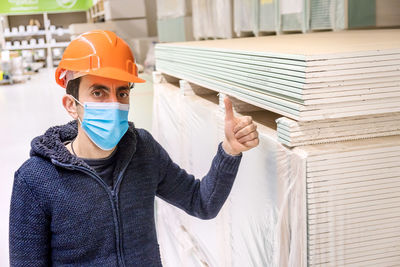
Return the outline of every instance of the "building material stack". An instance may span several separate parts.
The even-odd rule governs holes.
[[[160,42],[175,42],[190,41],[195,39],[193,37],[192,2],[188,0],[157,0],[157,21],[158,35]]]
[[[400,262],[399,239],[394,233],[400,231],[399,177],[400,163],[398,159],[400,154],[399,116],[400,108],[400,30],[370,30],[364,31],[317,33],[157,45],[156,50],[156,68],[166,80],[155,86],[155,95],[160,95],[155,105],[159,111],[155,113],[155,135],[162,144],[176,151],[174,159],[189,171],[200,177],[207,171],[218,142],[223,139],[223,104],[212,108],[203,103],[206,97],[199,93],[198,87],[234,97],[234,110],[243,115],[252,115],[260,130],[260,147],[245,154],[232,192],[221,213],[206,226],[164,203],[159,205],[160,221],[180,224],[180,228],[174,232],[183,239],[174,248],[181,262],[190,261],[204,262],[212,266],[250,266],[297,266],[368,266],[387,266]],[[183,84],[192,84],[194,96],[181,95],[177,86],[167,80],[172,78],[185,80]],[[175,141],[163,135],[168,126],[163,124],[167,116],[176,129]],[[187,106],[203,105],[203,113],[197,111],[187,112]],[[160,232],[162,242],[168,242],[166,225]],[[179,121],[179,114],[191,114],[184,124]],[[249,105],[236,105],[235,100]],[[177,93],[167,96],[172,89]]]

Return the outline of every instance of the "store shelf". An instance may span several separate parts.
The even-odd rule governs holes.
[[[4,37],[6,38],[17,37],[36,36],[42,36],[46,35],[46,31],[44,30],[38,30],[40,31],[30,32],[21,32],[15,33],[9,32],[11,33],[4,33]]]
[[[44,49],[48,47],[46,44],[42,44],[44,45],[37,45],[33,46],[29,45],[25,46],[17,46],[5,47],[4,50],[18,50],[35,49]]]
[[[68,34],[70,34],[70,30],[68,29],[57,29],[53,31],[50,30],[51,35],[55,35],[60,36]]]
[[[56,43],[51,43],[50,46],[51,48],[66,47],[68,46],[70,42],[58,42]]]
[[[49,48],[54,48],[67,47],[69,43],[70,42],[56,42],[58,43],[45,44],[41,45],[37,45],[31,46],[33,45],[21,46],[17,46],[5,47],[4,50],[18,50],[35,49],[45,49],[51,47]]]

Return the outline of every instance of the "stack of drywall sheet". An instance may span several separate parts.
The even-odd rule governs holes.
[[[157,0],[157,27],[159,40],[162,42],[174,42],[189,41],[194,40],[193,36],[192,15],[192,8],[190,0]]]
[[[276,120],[277,124],[278,140],[282,143],[292,147],[313,144],[334,142],[359,139],[385,136],[400,135],[400,113],[390,113],[381,115],[359,116],[349,118],[317,121],[303,122],[299,122],[283,117]]]
[[[237,36],[243,36],[243,32],[249,32],[253,33],[257,32],[258,24],[257,18],[258,16],[258,1],[250,0],[251,1],[233,0],[234,18],[234,29]]]
[[[316,145],[298,148],[307,154],[306,172],[308,253],[308,266],[396,266],[400,261],[400,238],[397,234],[400,230],[400,160],[400,136],[396,136],[320,145]]]
[[[198,84],[202,86],[230,94],[244,101],[299,121],[304,121],[387,113],[400,111],[400,29],[376,30],[328,32],[248,38],[156,45],[156,67],[160,71]]]
[[[336,22],[339,21],[344,21],[344,0],[310,0],[310,26],[311,30],[338,29]],[[344,29],[344,24],[340,28]]]
[[[146,17],[145,2],[144,0],[106,0],[104,3],[105,20],[127,19],[142,18]]]
[[[234,28],[237,36],[244,36],[249,33],[258,36],[262,32],[276,32],[276,25],[277,1],[271,0],[263,1],[257,0],[244,1],[242,0],[234,0]]]
[[[400,136],[378,138],[298,147],[290,149],[276,142],[276,131],[258,123],[260,135],[260,146],[244,153],[239,171],[230,195],[220,213],[215,219],[204,221],[189,216],[182,211],[162,201],[157,201],[157,228],[164,266],[288,266],[292,267],[313,266],[392,266],[400,261],[399,237],[395,234],[400,230],[400,182]],[[220,132],[221,114],[214,95],[203,96],[183,96],[176,84],[155,84],[154,99],[154,121],[153,135],[168,152],[174,161],[199,178],[207,172],[219,141],[222,137]]]
[[[259,24],[258,27],[258,31],[263,32],[274,32],[276,31],[277,23],[277,6],[278,4],[276,0],[263,0],[259,1],[253,0],[259,3],[258,8],[259,15],[258,16],[258,20]]]
[[[295,1],[291,0],[281,0],[279,1],[280,27],[280,31],[298,31],[307,32],[308,28],[307,18],[309,9],[308,8],[306,0],[299,0]]]
[[[193,0],[192,3],[193,25],[193,35],[196,40],[202,39],[213,38],[233,38],[233,13],[232,0]]]

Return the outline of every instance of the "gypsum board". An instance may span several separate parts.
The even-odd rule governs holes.
[[[378,58],[372,58],[368,61],[359,63],[355,63],[351,62],[346,64],[341,64],[338,62],[333,65],[329,65],[312,67],[299,66],[297,61],[294,63],[287,60],[280,62],[272,62],[268,60],[263,60],[263,57],[259,60],[255,59],[249,59],[246,57],[240,57],[230,54],[211,54],[200,51],[193,53],[179,50],[163,51],[156,50],[156,58],[162,58],[165,56],[185,57],[187,59],[195,59],[202,58],[208,60],[216,60],[225,64],[238,63],[261,67],[281,69],[287,69],[295,71],[310,73],[317,72],[341,70],[346,70],[384,66],[390,66],[400,64],[400,54],[398,59],[393,60],[393,56],[386,56]]]
[[[385,179],[389,179],[394,178],[399,176],[399,173],[395,173],[395,170],[399,171],[399,167],[397,168],[390,168],[394,170],[392,171],[387,170],[387,171],[382,173],[376,172],[373,174],[371,174],[366,177],[359,177],[361,176],[345,179],[341,179],[327,180],[314,183],[307,183],[307,192],[313,193],[314,192],[309,190],[323,190],[327,187],[331,187],[335,188],[337,186],[352,186],[357,187],[357,185],[361,182],[367,181],[371,181]]]
[[[391,131],[395,132],[400,130],[400,125],[395,124],[398,122],[394,121],[391,126],[388,122],[386,122],[380,124],[376,123],[376,124],[370,126],[363,124],[357,124],[353,127],[347,126],[349,129],[345,129],[346,126],[338,127],[332,127],[329,132],[329,128],[322,128],[318,133],[318,130],[293,131],[289,131],[284,128],[277,128],[278,134],[279,134],[288,138],[291,140],[301,141],[325,139],[343,137],[350,136],[354,136],[356,137],[360,135],[371,134],[383,133]],[[365,126],[365,129],[359,128]]]
[[[337,167],[334,165],[330,165],[327,169],[319,171],[311,171],[307,170],[307,179],[317,177],[319,177],[337,175],[344,175],[348,173],[350,174],[355,172],[358,171],[369,171],[369,170],[385,168],[390,167],[400,166],[400,161],[397,160],[397,159],[386,162],[382,162],[372,163],[373,162],[371,159],[371,164],[364,164],[360,165],[355,163],[355,166],[351,167],[347,167],[346,169],[332,169]]]
[[[258,80],[251,78],[253,77],[248,77],[246,82],[245,85],[249,85],[256,88],[253,90],[257,90],[261,89],[260,92],[271,93],[275,96],[282,98],[289,99],[293,101],[301,103],[301,95],[299,94],[294,94],[290,92],[280,91],[280,90],[269,87],[263,87],[252,82],[252,81],[256,82]],[[233,82],[238,79],[237,78],[237,77],[225,74],[225,78],[223,73],[218,71],[219,72],[213,72],[213,74],[215,73],[219,74],[218,77],[219,78],[223,77],[226,80],[228,76],[232,77],[228,81]],[[197,69],[198,72],[205,75],[212,76],[216,76],[214,75],[210,75],[208,71],[203,71],[199,69]],[[381,97],[385,97],[385,94],[381,94]],[[393,97],[393,95],[389,95],[388,97]],[[164,67],[164,63],[163,62],[162,67]],[[363,102],[361,98],[360,102]],[[160,63],[157,65],[160,66]],[[168,68],[168,65],[165,66]]]
[[[318,172],[316,173],[321,173],[321,172],[325,173],[325,171],[331,171],[332,165],[336,168],[345,169],[353,169],[356,167],[364,166],[368,166],[378,164],[382,164],[391,162],[394,163],[398,163],[400,168],[400,162],[399,157],[396,156],[392,157],[388,157],[384,155],[380,156],[382,157],[377,158],[365,159],[361,161],[358,159],[353,160],[355,161],[351,161],[340,163],[334,163],[326,162],[329,163],[324,165],[318,166],[311,166],[307,165],[307,172],[308,174]],[[337,173],[343,173],[341,172],[334,172]]]
[[[346,215],[350,213],[355,216],[359,216],[356,218],[364,218],[369,216],[367,215],[371,215],[374,214],[374,215],[378,214],[378,210],[380,212],[386,212],[385,214],[387,214],[387,212],[393,211],[398,211],[400,208],[398,203],[395,203],[389,206],[378,206],[372,207],[368,211],[368,207],[364,207],[357,209],[353,209],[350,211],[342,211],[326,213],[319,213],[308,217],[308,220],[315,222],[313,223],[325,222],[329,220],[335,221],[340,220]],[[318,243],[320,242],[316,242],[314,243]],[[388,205],[387,202],[386,205]],[[376,214],[374,213],[377,212]]]
[[[353,81],[340,81],[324,83],[308,84],[304,84],[293,81],[277,79],[275,78],[269,78],[266,85],[288,91],[295,92],[299,93],[298,89],[308,90],[306,89],[313,90],[318,90],[318,88],[337,90],[341,87],[347,90],[352,86],[360,86],[360,88],[363,86],[368,86],[372,87],[375,84],[381,82],[388,82],[399,81],[400,78],[397,74],[397,76],[369,79],[361,79]],[[266,77],[262,74],[262,79],[266,81]],[[242,73],[240,72],[238,75]]]
[[[233,84],[229,81],[222,80],[222,82],[220,78],[216,77],[211,78],[207,77],[204,79],[210,80],[210,78],[213,82],[218,81],[223,84],[224,82],[224,86],[229,86],[232,88],[240,88],[239,90],[246,92],[245,95],[249,96],[249,93],[256,95],[260,98],[264,100],[268,100],[268,98],[272,100],[274,104],[282,105],[292,110],[298,109],[299,105],[298,104],[293,102],[287,101],[287,99],[283,99],[272,96],[269,95],[264,92],[262,93],[256,90],[247,89],[242,87],[237,84]],[[163,71],[164,72],[170,71],[170,72],[175,70],[171,67],[166,67],[164,70],[163,66],[165,65],[159,65],[159,70]],[[177,70],[176,74],[177,73],[187,73],[191,76],[192,71],[186,71],[182,69],[183,70]],[[202,76],[197,73],[199,73],[198,71],[195,75],[199,78]],[[173,75],[175,74],[170,75],[175,76],[179,75],[180,74]],[[187,81],[191,81],[194,79],[192,78],[189,80]]]
[[[335,144],[328,144],[307,146],[300,148],[308,153],[307,162],[311,162],[323,160],[334,159],[346,157],[351,157],[363,155],[373,153],[380,153],[398,151],[400,150],[400,137],[396,136],[397,137],[384,137],[375,139],[365,140],[358,140],[354,141]]]
[[[287,145],[288,146],[296,147],[308,145],[315,145],[329,143],[334,143],[346,141],[352,141],[362,139],[366,139],[382,137],[389,136],[399,135],[400,131],[390,131],[392,132],[375,133],[353,136],[346,136],[334,138],[326,139],[319,139],[315,140],[315,139],[303,141],[299,142],[295,140],[289,140],[289,138],[286,139],[278,134],[278,141]]]
[[[202,79],[203,80],[207,80],[213,82],[217,81],[225,86],[233,87],[234,88],[238,88],[236,91],[240,90],[247,93],[244,94],[249,95],[250,92],[255,95],[264,100],[269,99],[273,100],[275,104],[282,105],[289,108],[293,110],[299,109],[300,105],[294,102],[289,101],[285,99],[278,98],[274,96],[270,96],[265,92],[261,93],[256,90],[249,89],[243,87],[236,83],[233,83],[229,81],[221,79],[218,77],[203,76],[197,72],[193,74],[196,76],[192,76],[192,71],[181,69],[175,70],[172,66],[163,68],[165,66],[159,64],[158,69],[165,72],[169,71],[171,73],[173,72],[172,76],[176,76],[180,74],[177,73],[184,73],[188,74],[192,77],[190,81],[197,78],[198,80]]]
[[[302,88],[302,89],[307,90],[311,90],[323,88],[330,88],[345,87],[349,86],[366,85],[374,84],[382,82],[394,82],[399,80],[399,76],[392,76],[388,77],[385,77],[369,78],[354,80],[345,80],[345,81],[338,79],[337,81],[333,82],[325,82],[309,84],[304,84]]]
[[[333,70],[338,69],[342,69],[347,67],[352,68],[356,68],[361,67],[356,64],[372,63],[400,59],[400,53],[383,55],[378,55],[363,57],[341,58],[337,59],[308,61],[292,59],[277,58],[253,55],[251,54],[239,54],[217,51],[189,50],[176,47],[167,49],[162,49],[156,47],[156,55],[163,51],[167,53],[179,53],[181,54],[207,56],[210,58],[226,58],[238,60],[247,60],[255,63],[256,64],[263,64],[272,63],[284,65],[297,66],[306,68],[306,72],[319,71],[328,68]]]
[[[269,86],[271,83],[267,81],[267,77],[265,81],[260,80],[255,76],[260,77],[260,75],[252,74],[246,74],[249,76],[243,76],[243,74],[236,71],[230,70],[223,71],[215,69],[212,67],[208,70],[187,65],[187,66],[180,65],[176,64],[171,64],[159,61],[157,64],[157,68],[170,69],[174,68],[180,71],[190,70],[209,78],[217,78],[221,80],[225,80],[229,82],[244,86],[251,87],[253,91],[256,90],[261,93],[268,94],[284,99],[287,99],[293,102],[302,103],[301,94],[294,92],[287,91],[271,86]]]
[[[386,256],[381,258],[370,260],[363,262],[362,261],[362,266],[365,267],[371,266],[375,267],[377,266],[394,267],[398,267],[398,262],[400,261],[399,257],[397,255],[393,256]],[[357,263],[346,263],[345,267],[360,267],[360,262],[355,262]],[[334,267],[339,266],[335,263],[326,263],[322,266],[327,267]],[[308,265],[311,267],[317,266],[321,266],[321,264],[317,264],[319,265]]]
[[[373,116],[368,116],[356,117],[340,119],[332,120],[328,120],[309,122],[299,122],[283,117],[279,118],[276,122],[279,127],[283,127],[289,131],[293,132],[298,131],[311,130],[323,128],[336,127],[341,127],[350,126],[355,124],[359,125],[367,123],[384,122],[392,122],[396,120],[400,120],[400,113],[388,113],[388,114]]]
[[[308,241],[313,244],[317,244],[321,242],[325,242],[329,241],[332,237],[343,237],[350,236],[354,234],[363,233],[371,231],[371,232],[378,231],[383,229],[387,229],[400,228],[400,224],[399,221],[395,221],[397,222],[390,222],[386,224],[381,224],[371,225],[357,229],[358,230],[352,229],[343,229],[339,231],[329,231],[321,233],[315,234],[309,234],[308,237]]]
[[[377,78],[400,75],[400,69],[397,65],[393,67],[378,67],[376,72],[368,73],[351,74],[338,76],[319,77],[319,76],[311,78],[302,76],[300,72],[295,72],[286,70],[274,71],[275,72],[267,71],[262,71],[252,70],[253,73],[259,72],[260,75],[266,77],[275,78],[297,82],[305,84],[310,84],[328,82],[336,82],[337,80],[344,81],[349,81],[362,79],[369,78]],[[172,62],[201,67],[208,68],[217,68],[222,69],[222,71],[235,68],[236,67],[232,65],[226,64],[221,64],[211,63],[206,61],[196,60],[188,60],[186,61],[182,59],[178,58],[169,57],[165,59],[157,58],[156,62],[163,60],[168,62]],[[239,72],[244,72],[243,68],[237,67],[236,68]],[[207,62],[205,64],[201,62]],[[297,76],[293,76],[294,73]]]
[[[336,164],[349,162],[349,160],[354,161],[354,162],[367,160],[379,158],[384,158],[396,156],[400,155],[400,149],[393,149],[393,150],[381,152],[373,152],[373,153],[354,156],[339,158],[330,159],[311,162],[307,162],[307,168],[319,167],[324,166],[327,164]]]
[[[378,246],[374,251],[373,247],[368,247],[363,250],[355,248],[345,252],[341,250],[336,251],[332,252],[313,256],[309,256],[308,261],[309,265],[318,264],[323,264],[330,263],[334,263],[340,265],[342,264],[346,266],[351,263],[356,264],[360,264],[364,262],[368,262],[370,260],[375,260],[389,256],[396,257],[400,258],[399,247],[390,246],[387,242],[385,247]]]
[[[360,56],[379,55],[397,53],[400,45],[396,41],[394,37],[398,35],[397,31],[385,32],[368,32],[370,33],[352,31],[351,34],[347,32],[331,33],[322,39],[318,36],[324,36],[324,33],[319,33],[296,35],[282,35],[274,37],[240,38],[241,39],[211,41],[176,43],[170,44],[158,45],[158,47],[181,47],[187,49],[211,51],[218,51],[266,56],[271,57],[287,58],[291,59],[324,60],[328,59]],[[343,41],[344,37],[347,42],[340,42],[340,45],[332,46],[332,42],[336,40]],[[384,39],[391,35],[390,40]],[[367,34],[369,38],[365,38]],[[296,46],[292,45],[296,42]]]
[[[361,181],[369,178],[365,177],[373,177],[380,174],[385,175],[389,175],[386,177],[390,177],[391,173],[388,169],[398,170],[399,166],[396,164],[390,163],[392,164],[381,164],[381,168],[377,168],[371,167],[367,170],[362,170],[354,171],[348,170],[344,173],[340,173],[332,175],[323,175],[310,178],[311,177],[307,177],[307,187],[311,187],[322,186],[329,183],[332,184],[339,184],[346,183],[352,181]]]
[[[392,218],[399,218],[400,214],[397,210],[395,211],[388,210],[387,213],[371,214],[368,218],[367,216],[350,218],[346,219],[342,218],[339,222],[335,221],[334,222],[334,218],[326,218],[326,220],[318,223],[312,221],[308,221],[308,232],[311,230],[325,231],[341,231],[347,226],[357,230],[358,224],[362,224],[367,222],[371,224],[384,224]]]
[[[308,225],[308,230],[307,228],[308,236],[313,235],[318,235],[331,232],[346,231],[344,230],[355,231],[364,229],[366,230],[369,228],[377,225],[382,226],[391,226],[394,224],[398,225],[397,224],[400,218],[400,216],[393,216],[389,218],[387,218],[383,221],[378,219],[362,221],[361,222],[357,222],[353,224],[349,224],[347,223],[343,225],[333,225],[332,223],[328,224],[314,225]]]
[[[269,101],[245,94],[240,91],[233,90],[231,89],[239,86],[218,82],[214,80],[211,83],[209,79],[203,80],[192,76],[186,72],[175,72],[165,69],[159,68],[158,70],[172,76],[187,80],[191,82],[209,89],[230,95],[238,99],[258,107],[295,119],[298,119],[298,112],[294,110]]]
[[[258,71],[278,73],[278,74],[287,73],[291,73],[288,75],[296,76],[301,78],[305,78],[305,68],[293,65],[282,65],[274,63],[264,63],[260,61],[256,62],[249,60],[233,60],[230,58],[223,57],[213,58],[209,57],[206,55],[189,55],[182,53],[178,53],[167,52],[163,53],[157,53],[156,58],[158,60],[163,60],[167,61],[170,60],[174,61],[179,60],[184,63],[191,62],[195,62],[199,64],[203,64],[206,66],[212,63],[217,66],[234,66],[244,71],[248,69]]]
[[[302,89],[302,95],[305,97],[313,97],[314,95],[329,94],[335,94],[339,93],[346,94],[350,94],[354,91],[371,90],[385,90],[385,88],[391,88],[395,87],[396,88],[400,87],[400,80],[396,81],[394,77],[391,77],[392,81],[380,82],[373,83],[361,84],[346,86],[342,86],[332,87],[332,86],[321,88]]]
[[[352,141],[362,139],[366,139],[382,137],[388,136],[399,135],[399,131],[395,131],[393,132],[389,132],[372,134],[368,134],[356,136],[347,136],[335,138],[328,139],[310,140],[300,142],[285,139],[278,135],[278,141],[287,146],[292,147],[298,147],[308,145],[317,145],[321,144],[334,143],[348,141]]]
[[[330,190],[327,187],[327,191],[321,192],[311,193],[307,192],[307,199],[309,200],[309,204],[315,203],[323,201],[331,201],[347,199],[351,199],[352,197],[357,198],[361,198],[372,193],[375,194],[379,194],[395,188],[400,192],[400,182],[396,182],[392,184],[384,183],[378,183],[367,185],[361,186],[358,188],[350,187],[352,188],[337,190]],[[398,178],[400,181],[400,174]]]
[[[394,86],[392,87],[381,87],[373,88],[361,89],[357,89],[341,91],[330,91],[330,93],[327,89],[326,92],[320,93],[309,93],[305,94],[303,90],[302,95],[302,99],[305,100],[314,100],[322,98],[346,97],[352,97],[361,95],[378,94],[392,93],[399,92],[400,90],[400,86]]]
[[[353,240],[348,240],[346,239],[342,241],[341,240],[333,241],[327,243],[317,244],[307,244],[310,252],[309,257],[312,258],[311,256],[315,257],[322,256],[330,255],[332,250],[338,254],[336,255],[340,255],[340,251],[346,250],[346,252],[359,251],[360,248],[365,251],[368,245],[377,244],[381,244],[384,242],[378,242],[381,240],[389,239],[393,237],[394,233],[389,233],[385,232],[387,233],[382,233],[382,236],[372,235],[364,238],[360,237]],[[400,257],[400,250],[397,250],[397,252]]]
[[[387,185],[388,182],[392,182],[394,186],[400,179],[400,174],[393,174],[393,175],[381,177],[380,179],[371,179],[370,177],[366,178],[357,182],[347,183],[346,182],[338,184],[326,186],[320,186],[316,187],[316,186],[307,185],[307,195],[315,197],[315,194],[321,194],[325,192],[332,193],[336,195],[340,194],[342,195],[351,190],[353,191],[358,188],[358,191],[363,190],[363,191],[375,186],[380,186]]]
[[[382,258],[372,260],[366,261],[368,262],[363,262],[363,267],[367,267],[371,266],[375,267],[377,266],[394,267],[398,267],[398,263],[400,260],[398,256],[397,255],[395,256],[390,256]],[[360,263],[358,262],[356,263],[351,263],[353,264],[346,263],[346,267],[359,267],[360,265]],[[325,266],[323,267],[335,267],[338,265],[335,263],[328,263],[323,265]],[[312,267],[317,266],[317,265],[311,265],[309,266]],[[321,266],[322,265],[318,265],[318,266]]]
[[[302,105],[304,108],[304,110],[311,111],[317,110],[322,108],[323,109],[330,109],[347,108],[351,107],[355,110],[360,110],[361,107],[370,106],[374,105],[377,108],[385,108],[391,104],[392,103],[396,103],[400,101],[400,97],[388,97],[386,98],[374,99],[362,101],[343,102],[339,103],[324,104],[312,105],[307,105],[309,106]]]
[[[331,93],[327,93],[328,95],[321,94],[317,95],[310,94],[310,95],[306,97],[302,96],[302,89],[296,88],[289,86],[282,86],[282,82],[274,84],[276,83],[270,82],[272,83],[267,83],[273,88],[277,88],[274,90],[262,87],[264,88],[262,89],[271,90],[278,93],[283,95],[287,94],[289,96],[300,99],[315,99],[319,97],[325,98],[327,96],[331,95],[339,97],[343,95],[348,96],[354,96],[345,101],[347,101],[355,99],[355,96],[359,97],[360,93],[368,94],[369,95],[375,92],[381,94],[385,92],[389,93],[390,92],[400,92],[400,86],[393,88],[380,88],[373,91],[371,87],[377,86],[375,85],[369,86],[368,89],[362,90],[360,92],[354,91],[354,88],[350,91]],[[227,67],[227,65],[218,65],[218,69],[232,69],[238,71],[238,75],[242,73],[243,74],[246,72],[240,69],[242,68],[236,68],[232,66]],[[246,77],[249,78],[254,78],[255,83],[261,77],[257,76]],[[264,73],[260,71],[254,73],[260,75],[264,75]],[[334,99],[330,99],[329,101],[334,102],[339,102]],[[259,84],[263,84],[266,82],[258,82]],[[198,67],[202,65],[197,64]],[[284,93],[287,91],[291,93],[288,93]],[[209,64],[215,66],[217,65]],[[248,74],[252,75],[253,73]],[[398,84],[400,85],[400,81]],[[295,94],[289,94],[293,93]],[[329,100],[324,100],[327,101]]]
[[[389,184],[385,181],[380,183],[364,184],[359,187],[360,188],[355,187],[339,189],[336,190],[332,189],[328,191],[323,192],[319,192],[313,193],[307,192],[307,199],[310,200],[315,201],[314,203],[321,200],[326,200],[331,201],[345,199],[351,199],[352,196],[349,197],[349,195],[354,194],[354,197],[358,197],[361,198],[370,193],[375,193],[379,194],[379,193],[396,187],[400,192],[400,182],[393,182],[393,184]],[[400,176],[395,177],[400,181]],[[312,204],[312,202],[309,203]]]
[[[371,61],[372,58],[383,58],[388,55],[392,59],[399,59],[400,48],[395,49],[368,51],[364,51],[355,53],[331,54],[327,54],[316,56],[293,54],[279,54],[264,52],[255,52],[247,50],[216,49],[215,47],[205,48],[207,49],[187,46],[190,43],[186,42],[186,47],[174,44],[160,44],[156,45],[156,52],[163,51],[170,51],[168,52],[176,51],[194,54],[202,53],[206,53],[211,55],[220,54],[231,57],[238,56],[252,60],[258,60],[274,62],[281,62],[284,60],[292,62],[294,64],[306,65],[302,62],[307,62],[306,66],[318,66],[332,64],[358,63],[367,61]],[[204,41],[202,41],[203,45]]]
[[[399,45],[393,45],[393,40],[385,44],[374,41],[368,40],[368,43],[358,44],[357,48],[354,46],[345,48],[341,45],[333,47],[338,52],[340,48],[340,53],[331,52],[333,51],[331,43],[324,45],[319,45],[315,46],[317,42],[312,45],[308,44],[304,47],[298,44],[298,36],[293,35],[289,38],[295,36],[296,40],[292,40],[297,46],[290,45],[290,47],[285,46],[286,44],[280,41],[278,46],[275,42],[274,53],[269,48],[271,45],[271,39],[263,41],[263,37],[253,38],[250,40],[246,38],[227,40],[229,42],[224,44],[220,40],[209,42],[209,41],[163,44],[156,45],[156,49],[170,49],[172,48],[194,52],[203,51],[210,53],[217,53],[215,52],[234,54],[240,54],[273,58],[280,58],[293,60],[315,61],[361,57],[396,54],[399,53]],[[310,49],[314,47],[305,54],[304,48]],[[284,46],[285,52],[281,53]],[[239,47],[241,42],[243,47]],[[347,37],[346,43],[350,37]],[[275,52],[279,49],[281,52]],[[368,44],[369,48],[365,49]],[[321,51],[326,48],[325,52]],[[254,46],[258,46],[256,50]],[[331,39],[332,37],[326,38]]]
[[[236,61],[227,60],[227,58],[222,59],[196,55],[190,55],[179,53],[158,53],[155,59],[177,61],[184,63],[195,62],[199,64],[208,65],[236,67],[240,70],[243,71],[250,69],[258,71],[282,74],[308,79],[312,78],[333,77],[348,75],[372,73],[388,71],[396,71],[400,70],[400,60],[390,60],[391,64],[385,63],[377,64],[375,63],[363,68],[330,70],[323,70],[316,72],[306,72],[298,68],[289,67],[285,65],[279,68],[256,65],[253,61],[240,62]]]
[[[369,203],[369,202],[374,203],[377,201],[390,198],[399,198],[400,196],[399,192],[395,191],[390,193],[384,194],[380,194],[372,195],[367,197],[355,199],[348,199],[350,198],[340,200],[330,201],[326,200],[321,202],[315,203],[308,203],[307,206],[307,210],[309,210],[311,214],[312,213],[318,214],[326,210],[327,209],[337,209],[344,210],[348,207],[353,207],[357,205],[363,206]]]
[[[369,199],[373,199],[382,196],[383,194],[396,193],[400,194],[400,188],[398,187],[390,187],[390,185],[386,185],[386,187],[375,189],[377,190],[369,190],[357,192],[354,192],[352,196],[341,195],[335,196],[326,195],[324,196],[317,196],[307,195],[308,205],[311,205],[324,202],[341,203],[348,201],[347,203],[353,203],[357,201],[363,201]]]
[[[319,247],[320,249],[324,248],[328,249],[329,247],[334,248],[335,255],[336,259],[345,259],[343,256],[347,254],[347,260],[351,254],[351,258],[357,258],[358,255],[366,255],[370,254],[374,249],[366,246],[360,247],[354,247],[351,249],[344,251],[340,248],[337,248],[338,244],[351,244],[360,242],[362,244],[372,240],[376,241],[378,236],[377,235],[381,234],[387,237],[389,231],[400,230],[399,226],[389,229],[381,229],[375,232],[364,234],[360,237],[360,233],[354,232],[348,236],[333,236],[332,239],[322,239],[320,244],[317,240],[308,240],[308,245],[316,248]],[[320,257],[326,257],[332,253],[330,251],[328,252],[314,255],[308,259],[316,259]],[[393,247],[393,244],[381,243],[375,249],[384,248],[388,249],[388,245]],[[400,245],[397,245],[396,251],[400,254]],[[393,235],[393,232],[390,233]],[[353,243],[346,243],[351,242]],[[312,262],[316,263],[315,261]]]
[[[373,209],[380,208],[384,208],[388,205],[394,204],[398,205],[400,197],[388,198],[383,197],[372,200],[364,202],[360,202],[349,204],[338,206],[339,207],[333,206],[325,206],[322,208],[315,209],[311,209],[307,210],[307,216],[310,218],[314,218],[310,216],[325,214],[331,214],[335,215],[347,212],[355,212],[362,211],[369,208]]]
[[[218,60],[229,64],[232,62],[255,65],[262,67],[282,69],[287,69],[309,73],[326,71],[347,70],[365,68],[380,66],[390,66],[400,64],[400,54],[395,57],[392,55],[379,56],[363,58],[360,62],[354,62],[355,58],[344,60],[338,60],[324,64],[328,61],[321,61],[319,65],[311,66],[306,66],[314,62],[304,62],[285,60],[280,61],[279,59],[271,60],[262,57],[258,58],[241,55],[237,55],[228,53],[210,53],[202,51],[197,51],[193,53],[184,50],[176,49],[170,50],[156,50],[156,56],[161,58],[166,55],[170,55],[179,57],[181,56],[185,56],[192,59],[201,58],[212,60]]]
[[[184,62],[176,60],[171,62],[171,60],[157,60],[156,65],[162,64],[167,65],[172,65],[176,68],[191,69],[203,72],[206,76],[212,70],[222,75],[227,75],[228,74],[235,75],[236,81],[239,78],[246,81],[258,80],[260,84],[267,85],[272,84],[271,86],[275,84],[279,89],[279,85],[287,85],[290,90],[294,92],[299,92],[299,91],[305,82],[306,80],[302,78],[271,73],[256,71],[251,72],[253,73],[245,72],[240,70],[236,70],[231,67],[223,66],[212,66],[209,64],[206,66],[192,62]],[[297,90],[291,88],[293,87],[297,87]]]
[[[301,111],[299,116],[299,121],[307,121],[320,120],[324,118],[327,119],[331,119],[347,117],[356,116],[362,116],[371,114],[382,114],[386,113],[391,112],[391,111],[396,112],[400,111],[400,107],[398,108],[391,107],[385,108],[377,108],[373,106],[369,109],[371,110],[362,109],[355,111],[349,111],[344,108],[340,110],[340,112],[335,113],[331,109],[327,110],[323,110],[320,112],[312,111],[314,112],[302,111]]]
[[[303,104],[306,105],[319,105],[330,104],[347,102],[362,101],[366,101],[375,99],[388,98],[396,98],[400,97],[400,88],[398,88],[398,90],[394,92],[384,92],[374,93],[376,94],[370,93],[362,94],[354,96],[341,96],[333,97],[325,96],[321,98],[317,99],[303,100]]]
[[[305,135],[297,136],[288,134],[280,129],[278,128],[277,132],[279,137],[286,141],[300,143],[304,143],[312,141],[313,142],[324,142],[328,140],[348,139],[349,141],[364,138],[369,138],[372,136],[380,136],[397,135],[400,133],[400,129],[392,129],[384,131],[382,130],[378,130],[374,131],[372,130],[359,133],[351,133],[351,131],[346,132],[342,132],[338,133],[335,130],[336,136],[329,136],[326,134],[322,133],[318,135],[311,136]]]

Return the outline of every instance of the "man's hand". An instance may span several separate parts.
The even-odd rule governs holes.
[[[229,154],[233,155],[237,155],[252,148],[256,147],[259,143],[257,127],[253,122],[251,116],[235,117],[233,111],[232,104],[231,100],[227,97],[225,97],[224,101],[226,113],[225,118],[225,139],[222,145],[225,151]]]

